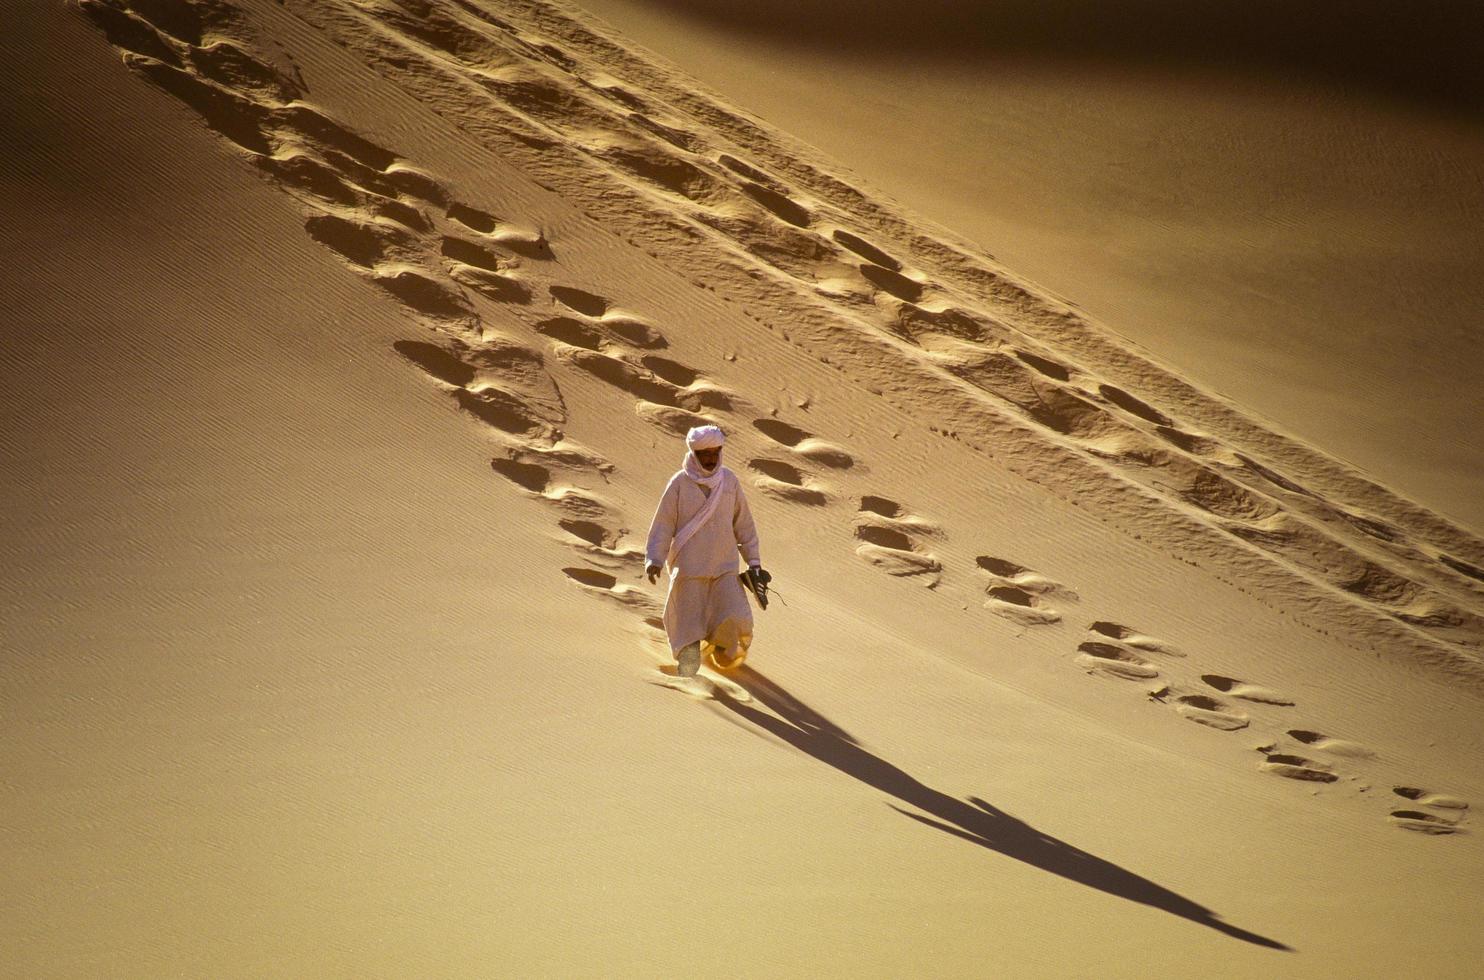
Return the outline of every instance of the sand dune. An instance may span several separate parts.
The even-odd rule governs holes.
[[[1473,60],[1447,57],[1423,67],[1469,31],[1467,11],[1434,9],[1382,28],[1371,11],[1196,4],[1150,16],[1140,8],[942,4],[907,30],[890,13],[843,18],[833,31],[814,30],[827,8],[807,4],[752,19],[707,3],[590,0],[584,6],[722,94],[831,154],[861,180],[959,234],[1139,344],[1182,374],[1479,531],[1484,463],[1452,435],[1484,413],[1476,396],[1484,350],[1466,327],[1480,303],[1473,272],[1484,259],[1478,219],[1484,212],[1484,139],[1475,113],[1457,103],[1477,99],[1478,82],[1454,76],[1440,102],[1417,89]],[[1323,29],[1280,29],[1280,23],[1331,18]],[[1347,70],[1319,62],[1351,59]]]
[[[122,551],[92,577],[48,580],[47,562],[94,569],[96,517],[117,491],[76,481],[31,384],[14,395],[17,449],[6,494],[16,533],[6,645],[15,798],[5,820],[21,866],[6,895],[26,975],[195,973],[858,974],[1170,975],[1219,954],[1236,975],[1359,975],[1427,962],[1436,975],[1461,975],[1481,952],[1471,929],[1430,910],[1476,899],[1480,853],[1470,825],[1484,686],[1484,539],[1193,383],[957,237],[854,185],[835,163],[558,3],[83,0],[39,17],[37,31],[80,52],[87,83],[118,93],[182,153],[132,142],[127,177],[160,196],[194,167],[212,174],[205,215],[234,214],[264,268],[220,263],[221,313],[169,309],[214,378],[235,374],[255,413],[230,427],[258,455],[291,460],[252,492],[189,469],[211,426],[151,405],[152,387],[127,385],[98,402],[153,421],[99,438],[164,461],[133,533],[169,549]],[[639,573],[649,511],[690,425],[724,426],[729,463],[748,485],[781,594],[744,669],[674,677],[657,619],[663,598]],[[223,588],[271,591],[278,617],[225,606],[229,644],[208,659],[123,603],[97,669],[74,646],[99,597],[148,588],[168,620],[209,634],[220,598],[165,583],[206,561],[212,521],[237,509],[284,542],[225,574]],[[169,330],[131,311],[148,285],[104,269],[61,312],[103,299],[135,336],[160,342]],[[137,261],[178,269],[204,231],[185,213]],[[37,329],[32,356],[50,365],[72,356],[68,340]],[[49,536],[41,493],[56,493],[80,514]],[[108,153],[78,143],[83,172],[119,176]],[[300,563],[323,563],[302,591],[277,580]],[[78,909],[101,873],[114,889],[94,913]],[[110,374],[118,354],[98,350],[90,370]],[[99,247],[128,251],[128,235],[109,230]],[[7,369],[34,379],[20,350]],[[388,475],[358,479],[367,458]]]

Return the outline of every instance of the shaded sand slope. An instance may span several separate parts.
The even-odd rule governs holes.
[[[1405,18],[1330,4],[1183,4],[1153,13],[1137,5],[956,3],[836,12],[830,4],[737,5],[699,0],[590,0],[582,6],[763,118],[825,150],[871,185],[993,252],[1008,267],[1052,289],[1188,375],[1477,530],[1484,522],[1484,466],[1475,439],[1460,439],[1484,414],[1484,340],[1472,326],[1481,303],[1477,270],[1484,262],[1484,140],[1476,59],[1443,54],[1476,35],[1477,12],[1456,4],[1415,10]]]
[[[1217,960],[1236,975],[1464,974],[1482,951],[1467,924],[1436,912],[1476,902],[1481,857],[1468,803],[1478,799],[1480,543],[1464,531],[1203,395],[897,210],[855,194],[803,151],[542,5],[142,4],[47,8],[7,40],[16,118],[49,136],[5,168],[14,213],[5,291],[21,327],[7,347],[5,706],[5,944],[22,975],[740,974],[1169,975]],[[746,479],[783,600],[765,612],[750,669],[685,685],[667,674],[636,549],[685,427],[707,417],[729,428],[728,462]]]

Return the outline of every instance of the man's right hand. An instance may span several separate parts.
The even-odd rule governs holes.
[[[662,570],[662,566],[654,563],[647,563],[645,573],[650,583],[655,585]]]

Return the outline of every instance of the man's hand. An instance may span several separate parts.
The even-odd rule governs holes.
[[[771,575],[759,565],[755,565],[750,567],[754,578],[760,585],[765,586],[771,582]]]
[[[645,573],[650,583],[655,585],[662,570],[662,566],[654,563],[647,563]]]

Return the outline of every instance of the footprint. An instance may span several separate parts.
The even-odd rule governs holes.
[[[493,234],[494,240],[503,247],[523,257],[541,261],[556,261],[554,248],[543,232],[509,228],[501,228]]]
[[[773,418],[760,418],[753,422],[754,427],[774,441],[791,448],[797,445],[809,436],[807,432],[789,424]]]
[[[181,58],[157,29],[131,12],[97,0],[80,0],[79,7],[103,32],[108,41],[117,48],[153,59],[179,69],[184,67]]]
[[[1204,695],[1178,695],[1175,710],[1183,717],[1193,722],[1225,731],[1234,731],[1248,727],[1249,721],[1246,715],[1229,710],[1225,704],[1217,699]]]
[[[976,565],[989,576],[985,607],[995,613],[1025,625],[1047,625],[1062,621],[1062,612],[1045,598],[1049,595],[1059,594],[1074,601],[1077,595],[1054,581],[1013,562],[992,556],[983,555],[976,558]],[[1101,669],[1110,670],[1109,665],[1098,664]],[[1129,662],[1142,662],[1130,656]],[[1132,672],[1126,672],[1122,676],[1132,676]]]
[[[809,438],[794,447],[794,453],[814,463],[834,469],[851,469],[855,464],[855,459],[849,452],[838,446],[820,439]]]
[[[1352,512],[1337,509],[1337,514],[1342,520],[1369,536],[1385,542],[1393,543],[1399,541],[1403,535],[1399,529],[1381,520]]]
[[[1457,823],[1439,815],[1413,810],[1402,809],[1392,811],[1387,818],[1395,825],[1403,829],[1431,835],[1442,835],[1458,833],[1464,831]]]
[[[509,53],[489,37],[455,20],[435,6],[429,4],[409,5],[406,11],[390,5],[360,4],[362,9],[375,15],[390,28],[466,65],[478,68],[508,60]]]
[[[576,487],[549,487],[542,495],[547,501],[573,517],[592,520],[605,520],[611,514],[612,508],[592,495]]]
[[[614,550],[622,533],[605,527],[597,522],[572,518],[563,518],[558,521],[559,526],[568,533],[594,547],[609,551]]]
[[[892,272],[900,272],[903,266],[900,262],[883,251],[860,237],[842,229],[837,229],[831,234],[834,241],[858,255],[874,265]]]
[[[913,543],[910,537],[902,532],[891,528],[868,524],[864,524],[855,527],[855,536],[859,539],[884,548],[910,552],[913,548]]]
[[[818,490],[807,486],[804,474],[797,467],[785,462],[763,458],[755,458],[748,461],[748,467],[761,475],[754,479],[754,484],[765,491],[788,501],[813,506],[823,506],[827,501],[825,494]]]
[[[1327,764],[1291,754],[1269,753],[1264,761],[1257,767],[1262,771],[1296,780],[1329,783],[1337,781],[1339,777],[1329,769]]]
[[[811,232],[802,231],[791,224],[713,209],[701,209],[694,216],[695,220],[731,239],[755,259],[811,287],[818,285],[820,266],[836,257],[835,249],[825,240]]]
[[[1471,805],[1466,801],[1455,796],[1433,793],[1416,787],[1400,786],[1395,786],[1392,791],[1397,795],[1429,807],[1454,811],[1467,811]]]
[[[1375,758],[1375,751],[1357,742],[1340,739],[1331,738],[1320,733],[1306,730],[1290,730],[1286,733],[1297,741],[1310,746],[1317,751],[1336,756],[1363,759]]]
[[[1235,458],[1248,469],[1270,483],[1292,493],[1307,496],[1315,496],[1312,492],[1274,470],[1240,453],[1236,453]]]
[[[900,503],[885,497],[876,495],[863,495],[860,500],[857,523],[866,523],[893,529],[908,536],[923,536],[936,537],[942,534],[941,528],[935,523],[923,517],[909,513]]]
[[[332,168],[304,153],[292,151],[280,156],[257,156],[253,162],[292,193],[296,191],[306,193],[324,202],[345,207],[355,207],[363,204],[363,194],[350,185]]]
[[[683,408],[693,411],[709,408],[721,411],[731,411],[734,407],[734,396],[725,390],[702,380],[700,372],[670,359],[648,354],[640,359],[641,366],[661,381],[673,387],[673,403]],[[664,403],[661,399],[652,398],[649,400]]]
[[[266,133],[270,126],[268,108],[204,80],[189,72],[149,57],[126,52],[122,58],[131,68],[196,111],[211,129],[240,147],[253,153],[266,156],[274,152]]]
[[[1237,521],[1257,522],[1276,514],[1280,509],[1276,503],[1266,496],[1250,492],[1234,482],[1210,470],[1198,468],[1191,474],[1181,474],[1183,485],[1171,488],[1175,494],[1192,505],[1215,515]],[[1176,475],[1167,471],[1167,475]]]
[[[542,354],[506,337],[486,331],[475,346],[471,346],[452,340],[454,351],[459,358],[477,369],[480,376],[520,393],[530,406],[546,421],[556,425],[565,424],[566,406],[560,391],[546,368]]]
[[[521,488],[535,494],[545,494],[550,484],[551,472],[546,466],[524,462],[511,458],[497,458],[491,460],[492,469]]]
[[[1079,598],[1074,591],[1054,580],[1008,560],[985,555],[976,557],[976,563],[979,568],[989,573],[994,580],[1002,581],[1036,596],[1055,594],[1076,602]]]
[[[781,193],[785,190],[784,185],[771,176],[751,165],[728,154],[719,154],[718,162],[734,173],[758,184],[771,187]]]
[[[923,577],[925,586],[933,588],[940,579],[942,567],[940,562],[932,556],[881,546],[866,542],[855,548],[859,557],[888,574],[898,577]]]
[[[774,441],[793,450],[797,454],[817,464],[836,469],[851,469],[855,463],[854,457],[841,447],[814,437],[810,433],[775,418],[760,418],[753,421],[754,427]]]
[[[373,196],[367,202],[370,212],[377,217],[386,219],[401,225],[412,232],[423,233],[430,231],[432,226],[427,217],[421,210],[398,199]]]
[[[700,376],[699,372],[675,361],[655,355],[648,355],[641,358],[641,364],[663,380],[678,387],[686,387],[694,383]]]
[[[543,56],[569,73],[576,71],[579,66],[578,62],[555,45],[548,42],[539,42],[532,45],[534,49],[540,52]]]
[[[808,228],[812,219],[809,211],[786,195],[757,182],[745,181],[741,185],[744,193],[769,211],[789,224],[799,228]]]
[[[462,388],[455,392],[455,398],[460,407],[485,423],[506,433],[542,441],[549,445],[555,444],[561,437],[561,432],[542,418],[525,400],[496,386],[489,385],[476,389]]]
[[[678,392],[675,386],[664,381],[645,369],[638,367],[622,359],[598,352],[570,346],[559,351],[557,356],[562,360],[584,370],[598,379],[640,399],[663,406],[678,407]]]
[[[493,234],[498,224],[498,219],[487,212],[459,203],[452,203],[447,210],[447,217],[463,225],[471,230],[487,235]]]
[[[901,273],[869,263],[861,263],[858,268],[865,279],[873,285],[894,297],[908,303],[915,303],[922,297],[923,285]]]
[[[1034,353],[1017,348],[1012,350],[1016,357],[1040,373],[1055,380],[1062,382],[1069,382],[1071,375],[1071,369],[1064,365]]]
[[[1118,641],[1126,646],[1142,651],[1177,657],[1185,657],[1184,653],[1178,650],[1168,643],[1152,636],[1142,633],[1124,625],[1108,621],[1095,621],[1089,627],[1090,631]]]
[[[1438,556],[1440,562],[1459,573],[1477,581],[1484,582],[1484,570],[1467,562],[1444,553]]]
[[[498,302],[525,305],[531,301],[531,293],[529,287],[513,276],[488,271],[481,268],[455,263],[450,269],[450,278],[477,293]]]
[[[433,176],[399,161],[387,169],[382,177],[401,194],[420,200],[437,208],[445,208],[448,204],[448,193],[444,188]]]
[[[983,606],[999,615],[1025,625],[1047,625],[1060,622],[1062,617],[1059,611],[1048,606],[1037,597],[1023,589],[1010,585],[990,586],[987,592],[988,597]]]
[[[191,45],[201,45],[208,25],[202,18],[203,9],[192,5],[147,2],[127,4],[133,8],[131,12],[147,19],[151,25],[178,41]],[[204,8],[212,14],[213,26],[223,26],[227,16],[224,10]]]
[[[652,683],[686,694],[699,700],[725,699],[745,704],[752,700],[752,696],[739,684],[712,672],[709,666],[703,666],[701,672],[691,677],[682,677],[676,674],[673,663],[660,666],[659,675]]]
[[[1158,676],[1159,672],[1154,666],[1136,657],[1125,649],[1106,643],[1087,641],[1079,645],[1079,654],[1076,658],[1077,664],[1090,673],[1100,673],[1128,680],[1148,680]]]
[[[660,332],[650,325],[630,317],[609,314],[604,316],[602,323],[604,330],[624,344],[645,350],[662,349],[668,347],[668,342]]]
[[[691,163],[674,155],[672,151],[649,145],[629,143],[611,144],[588,148],[592,155],[613,165],[618,169],[654,187],[700,204],[714,204],[726,195],[725,187],[710,174]]]
[[[625,584],[619,584],[616,577],[606,572],[586,566],[563,567],[562,572],[572,581],[585,590],[606,599],[612,600],[629,607],[636,607],[646,612],[656,612],[657,604],[653,597],[646,592]]]
[[[608,302],[604,298],[577,288],[555,285],[549,287],[550,295],[559,303],[581,314],[591,317],[600,317],[608,308]]]
[[[437,380],[457,388],[465,387],[474,379],[476,372],[474,368],[446,349],[425,342],[402,340],[392,344],[395,350]]]
[[[898,503],[885,497],[866,495],[861,498],[860,510],[888,518],[895,519],[903,516],[903,507]]]
[[[443,236],[441,244],[441,251],[444,256],[472,267],[493,273],[501,273],[508,267],[508,263],[504,262],[496,255],[481,245],[453,236]]]
[[[603,336],[599,329],[570,317],[560,316],[541,321],[535,328],[537,332],[571,346],[595,352],[600,350],[603,344]]]
[[[518,455],[523,462],[538,460],[544,465],[579,471],[597,472],[605,476],[616,469],[615,465],[596,452],[566,440],[550,447],[530,446],[523,448]]]
[[[570,443],[563,442],[553,447],[526,446],[508,451],[506,456],[493,458],[490,465],[493,470],[523,490],[541,496],[567,513],[571,519],[612,524],[615,508],[585,490],[553,483],[553,468],[573,469],[582,472],[612,472],[613,466],[597,454]]]
[[[1054,432],[1086,440],[1121,438],[1129,442],[1148,441],[1138,430],[1103,407],[1083,398],[1026,365],[1022,360],[999,351],[991,351],[942,361],[945,368],[989,394],[1014,406],[1030,420]]]
[[[313,146],[334,151],[373,171],[384,172],[398,160],[396,154],[357,134],[310,106],[297,102],[274,112],[274,119],[280,128],[300,137]]]
[[[865,496],[854,523],[854,535],[860,543],[855,550],[859,557],[889,574],[900,577],[923,577],[924,585],[934,588],[941,578],[942,564],[935,556],[919,550],[914,534],[922,530],[936,532],[936,526],[906,513],[901,505],[884,497]]]
[[[1252,702],[1287,707],[1292,707],[1296,703],[1286,696],[1264,687],[1245,683],[1236,679],[1214,674],[1201,675],[1201,680],[1209,686],[1232,697]]]
[[[584,567],[568,567],[561,569],[569,578],[586,587],[608,590],[615,588],[617,584],[616,577],[608,573],[595,569]]]
[[[1192,433],[1170,426],[1156,426],[1156,434],[1167,441],[1190,454],[1205,457],[1224,457],[1229,456],[1224,446],[1212,438]]]
[[[663,140],[676,148],[693,153],[700,153],[705,151],[704,142],[697,136],[678,128],[662,124],[638,112],[628,115],[628,121],[640,129]]]
[[[260,100],[283,104],[302,98],[305,94],[301,82],[260,61],[230,40],[218,40],[206,46],[190,48],[189,57],[199,74],[227,88],[248,94]]]
[[[648,104],[639,96],[616,84],[601,84],[594,80],[593,89],[601,95],[629,109],[643,111],[649,108]]]
[[[1008,329],[970,311],[955,306],[933,311],[918,306],[913,302],[902,302],[893,324],[897,333],[914,343],[921,343],[925,337],[937,334],[978,345],[985,344],[992,345],[1002,343],[1011,337]],[[964,370],[956,370],[960,375],[983,386],[977,376],[980,373],[965,365]],[[1006,355],[997,355],[1016,370],[1023,370]]]
[[[630,567],[643,558],[642,552],[629,548],[620,548],[619,544],[624,532],[612,530],[598,521],[573,517],[558,520],[558,526],[570,536],[569,543],[589,556],[591,560],[616,563],[618,567]]]
[[[1109,384],[1100,384],[1097,391],[1104,398],[1130,414],[1159,426],[1174,427],[1174,421],[1167,415],[1125,391]]]
[[[407,233],[387,226],[362,224],[333,215],[322,214],[309,217],[305,223],[306,230],[314,240],[336,252],[355,265],[368,270],[390,257],[409,255],[416,247],[415,240]]]
[[[461,292],[423,274],[405,269],[392,273],[385,273],[374,276],[373,281],[415,312],[435,319],[474,322],[476,317]]]
[[[683,436],[692,428],[707,425],[717,424],[715,419],[682,409],[661,405],[646,401],[640,401],[635,404],[635,413],[645,421],[672,435]]]

